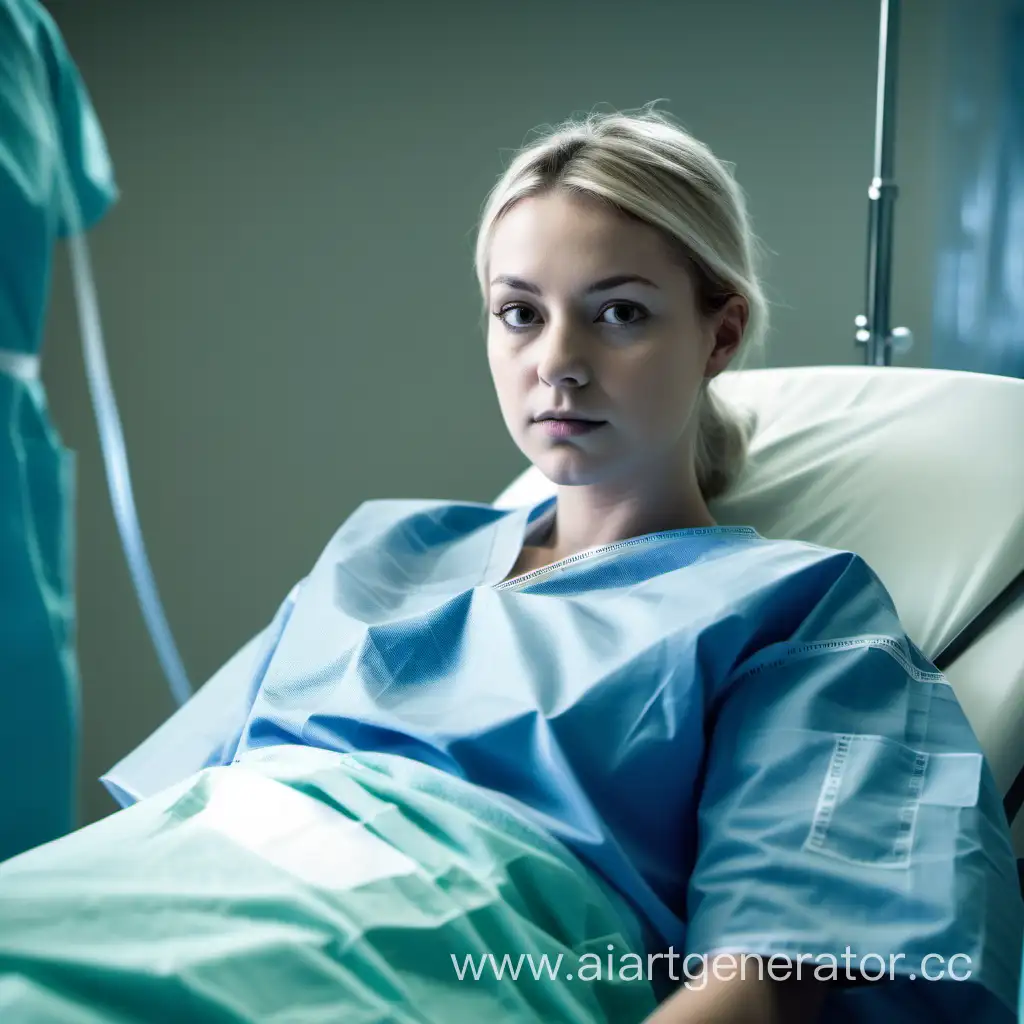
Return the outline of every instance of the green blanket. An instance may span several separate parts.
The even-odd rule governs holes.
[[[640,938],[635,921],[623,903],[564,849],[502,802],[432,768],[389,755],[345,755],[299,747],[277,747],[232,766],[214,769],[79,832],[0,865],[0,1020],[5,1024],[126,1024],[135,1022],[320,1024],[459,1024],[640,1022],[656,1007],[650,983],[636,979]]]

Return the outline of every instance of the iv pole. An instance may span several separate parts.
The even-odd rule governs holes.
[[[866,300],[866,312],[856,317],[856,344],[864,346],[866,365],[890,366],[893,352],[906,353],[911,347],[914,339],[909,329],[900,327],[890,330],[890,301],[892,266],[893,210],[898,191],[893,179],[895,102],[900,0],[881,0],[874,165],[873,177],[868,191],[869,211]]]

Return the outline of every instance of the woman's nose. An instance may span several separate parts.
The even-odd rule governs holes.
[[[577,388],[585,386],[591,380],[591,373],[580,341],[572,337],[571,332],[564,331],[552,332],[541,342],[543,347],[538,366],[538,376],[542,382],[552,387]]]

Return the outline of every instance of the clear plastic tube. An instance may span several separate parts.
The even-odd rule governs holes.
[[[132,491],[122,427],[109,375],[98,302],[81,213],[62,155],[58,160],[60,185],[67,228],[71,271],[88,385],[96,419],[113,511],[130,572],[145,622],[175,702],[181,706],[191,697],[192,690],[163,609],[145,547]]]

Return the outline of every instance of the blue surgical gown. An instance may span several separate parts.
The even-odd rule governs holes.
[[[74,456],[64,448],[52,421],[43,385],[36,372],[11,373],[11,367],[37,355],[41,347],[55,242],[78,226],[91,227],[116,199],[117,191],[103,136],[89,97],[52,19],[35,0],[0,0],[0,861],[68,832],[75,824],[79,710],[74,604]],[[59,174],[64,173],[79,210],[77,219],[67,216]]]
[[[201,712],[184,711],[106,780],[128,802],[206,764],[228,763],[255,749],[283,743],[400,754],[469,781],[537,822],[625,895],[646,931],[648,952],[784,954],[832,977],[891,970],[898,980],[884,985],[836,987],[825,1017],[828,1021],[1008,1020],[1016,1001],[1024,917],[1000,795],[953,690],[906,636],[885,588],[864,561],[851,553],[763,537],[750,528],[718,527],[655,534],[607,546],[506,583],[523,544],[556,509],[551,501],[509,512],[478,504],[386,501],[366,503],[348,519],[267,630],[195,699]]]

